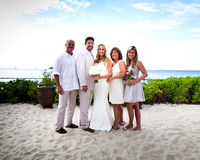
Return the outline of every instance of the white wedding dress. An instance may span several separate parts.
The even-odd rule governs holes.
[[[97,81],[99,82],[97,83],[95,83],[94,92],[94,101],[93,108],[90,121],[90,128],[94,129],[95,130],[103,130],[110,131],[112,128],[114,122],[113,118],[109,105],[108,101],[109,83],[106,82],[106,79],[101,79]],[[103,62],[99,62],[101,63],[95,64],[98,65],[102,69],[104,74],[107,74],[107,66],[105,66]]]

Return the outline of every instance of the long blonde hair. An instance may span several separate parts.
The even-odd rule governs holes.
[[[131,63],[131,59],[129,59],[128,54],[130,50],[134,50],[135,52],[135,56],[133,60],[133,62],[132,67],[133,69],[136,64],[138,60],[138,55],[137,50],[135,46],[132,46],[128,48],[126,58],[126,68],[128,68],[129,67]]]
[[[102,60],[105,66],[107,64],[109,59],[108,58],[106,53],[106,51],[107,53],[106,48],[104,44],[99,44],[97,50],[96,59],[94,60],[94,64],[99,63],[100,57],[98,50],[100,46],[103,46],[105,51],[105,53]]]

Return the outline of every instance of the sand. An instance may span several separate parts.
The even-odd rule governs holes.
[[[54,131],[54,127],[56,116],[57,105],[54,105],[54,109],[42,109],[40,105],[24,104],[0,104],[0,159],[3,160],[21,159],[30,160],[64,160],[68,159],[89,160],[112,160],[167,160],[200,160],[200,105],[190,105],[180,104],[182,105],[166,104],[144,105],[141,111],[142,119],[142,131],[125,131],[121,129],[109,132],[105,131],[96,131],[93,133],[83,131],[80,127],[77,129],[67,129],[68,133],[66,134],[60,134]],[[76,107],[74,118],[74,123],[79,124],[79,107]],[[126,108],[124,108],[124,120],[128,123],[128,116]],[[89,112],[91,114],[91,108]]]

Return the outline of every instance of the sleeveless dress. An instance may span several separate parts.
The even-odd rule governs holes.
[[[145,98],[143,88],[141,81],[138,82],[130,86],[125,85],[124,101],[125,102],[133,102],[131,103],[137,102],[141,102],[145,101]],[[135,66],[133,69],[130,65],[128,68],[128,70],[132,70],[133,72],[133,74],[136,78],[137,80],[139,73],[139,69]]]
[[[90,128],[97,130],[103,130],[110,131],[112,128],[114,121],[109,105],[108,101],[109,83],[106,82],[106,79],[101,79],[97,81],[99,82],[97,83],[95,83],[94,92],[94,101],[93,108],[90,121]],[[101,62],[95,65],[97,65],[103,69],[103,75],[107,74],[108,73],[107,69],[107,65],[106,67],[103,62]]]
[[[110,92],[109,101],[113,104],[123,104],[124,102],[124,84],[122,78],[118,78],[120,79],[113,79],[110,83]],[[121,61],[118,61],[112,68],[112,72],[113,76],[112,74],[113,77],[119,73],[121,72],[119,66],[119,62]]]

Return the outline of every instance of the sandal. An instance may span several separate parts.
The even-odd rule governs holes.
[[[126,122],[124,120],[123,122],[118,124],[121,126],[125,125]]]
[[[129,127],[125,126],[127,127],[123,127],[123,130],[131,130],[133,126]]]
[[[115,127],[112,127],[112,130],[118,130],[119,128],[119,126]]]
[[[118,130],[120,128],[118,127],[116,128],[112,128],[112,130]]]

